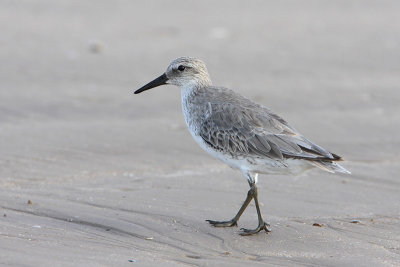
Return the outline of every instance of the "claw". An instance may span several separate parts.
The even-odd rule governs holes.
[[[240,235],[245,236],[256,234],[262,230],[264,230],[267,232],[265,233],[271,232],[271,229],[268,228],[268,226],[271,226],[267,223],[263,222],[263,224],[260,224],[257,228],[253,229],[249,229],[243,228],[239,229],[242,230],[242,234],[241,232]]]
[[[237,226],[237,221],[229,220],[231,221],[221,221],[205,220],[215,227],[228,227]]]

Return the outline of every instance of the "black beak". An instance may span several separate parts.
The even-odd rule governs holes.
[[[164,74],[155,79],[142,87],[135,91],[134,94],[138,94],[142,92],[158,86],[166,84],[166,83],[168,80],[168,79],[165,73]]]

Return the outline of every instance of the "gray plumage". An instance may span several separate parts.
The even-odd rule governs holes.
[[[316,166],[326,171],[348,173],[348,171],[337,163],[341,157],[328,151],[307,139],[292,127],[282,118],[269,109],[250,100],[227,88],[212,86],[210,78],[205,64],[200,60],[188,57],[183,57],[172,61],[163,75],[134,92],[139,93],[163,84],[172,84],[180,87],[182,98],[182,106],[184,117],[190,132],[198,144],[210,154],[226,163],[230,166],[241,170],[248,180],[250,187],[247,198],[238,213],[231,221],[208,221],[215,226],[235,226],[239,218],[251,200],[255,199],[259,222],[258,228],[252,230],[244,229],[243,235],[254,234],[263,229],[269,233],[268,225],[262,219],[258,203],[256,186],[258,173],[272,173],[279,174],[298,173]]]
[[[257,104],[226,88],[210,86],[199,88],[189,97],[187,105],[192,105],[197,107],[197,113],[205,115],[199,117],[196,128],[197,132],[209,145],[223,153],[228,154],[232,157],[250,156],[257,157],[266,157],[271,159],[282,160],[289,158],[300,159],[314,161],[334,161],[341,158],[333,155],[329,152],[305,138],[292,127],[283,119],[267,108]]]

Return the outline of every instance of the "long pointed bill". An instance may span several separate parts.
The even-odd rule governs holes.
[[[138,94],[142,92],[158,86],[166,84],[166,83],[168,80],[168,79],[165,73],[164,74],[155,79],[142,87],[135,91],[134,94]]]

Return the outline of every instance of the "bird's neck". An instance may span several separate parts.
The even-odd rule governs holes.
[[[187,85],[180,87],[181,91],[182,103],[182,109],[185,121],[189,129],[193,136],[197,134],[200,128],[199,124],[201,116],[196,115],[200,110],[200,114],[202,109],[201,104],[199,106],[198,98],[200,95],[200,99],[202,94],[206,88],[202,86],[196,85]]]
[[[195,92],[199,90],[200,87],[195,86],[191,85],[180,86],[181,92],[181,94],[182,100],[186,100],[189,97],[195,94]]]
[[[196,94],[196,92],[200,91],[201,89],[212,85],[211,81],[209,79],[205,80],[205,79],[201,81],[195,81],[191,83],[187,83],[185,84],[180,86],[181,91],[182,99],[185,99],[190,96]]]

